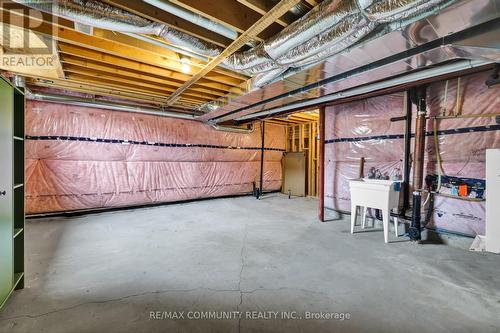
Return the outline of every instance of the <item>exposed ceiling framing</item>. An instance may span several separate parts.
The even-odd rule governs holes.
[[[206,75],[221,63],[226,58],[235,52],[257,35],[264,30],[278,18],[285,14],[287,12],[301,0],[281,0],[281,1],[244,32],[233,42],[218,56],[214,58],[202,69],[185,82],[180,88],[168,97],[167,105],[174,105],[181,95],[200,79]]]
[[[102,0],[102,2],[124,9],[148,19],[168,25],[178,30],[225,48],[223,56],[205,61],[189,56],[189,72],[183,70],[181,59],[185,56],[168,48],[168,43],[163,41],[166,47],[112,31],[94,28],[91,35],[78,31],[72,21],[59,17],[55,22],[45,13],[42,18],[31,10],[29,19],[30,31],[44,35],[53,36],[57,43],[58,56],[63,70],[56,76],[39,75],[35,73],[28,75],[28,83],[35,86],[65,89],[98,96],[107,96],[147,103],[183,108],[194,109],[208,102],[233,95],[240,95],[248,91],[248,77],[239,73],[218,66],[223,57],[240,50],[249,49],[246,43],[253,40],[259,41],[272,36],[301,16],[288,10],[299,3],[302,8],[313,8],[309,1],[287,0],[280,2],[273,0],[229,0],[207,1],[175,0],[170,2],[236,30],[240,35],[236,40],[232,40],[141,1],[109,0]],[[11,14],[9,24],[20,28],[27,27],[21,12],[15,11],[5,2],[0,10],[1,14]],[[14,8],[20,8],[17,3]]]
[[[316,110],[307,111],[295,113],[294,114],[284,115],[273,118],[266,119],[266,122],[271,122],[271,123],[287,125],[289,126],[319,121],[319,112],[316,108]]]

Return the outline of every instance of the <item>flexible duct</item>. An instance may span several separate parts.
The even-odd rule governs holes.
[[[455,0],[325,0],[300,19],[291,24],[275,36],[248,51],[236,53],[227,58],[223,63],[228,68],[251,75],[259,74],[259,78],[253,81],[255,86],[263,85],[271,81],[273,73],[279,77],[289,69],[310,65],[329,57],[353,45],[369,34],[380,24],[403,20],[419,15],[425,15],[440,8],[442,4],[450,4]],[[95,0],[64,0],[54,1],[52,6],[45,0],[13,0],[27,6],[68,18],[77,22],[120,32],[156,35],[183,49],[208,57],[218,56],[222,51],[220,47],[174,29],[162,24],[152,22],[137,15]],[[164,1],[148,0],[157,4]],[[210,24],[209,29],[218,29]]]
[[[284,67],[279,67],[279,68],[271,70],[270,71],[259,74],[254,77],[253,85],[257,87],[263,86],[271,82],[288,70],[288,68]]]
[[[391,22],[405,19],[426,11],[444,2],[445,1],[440,0],[368,0],[357,0],[358,7],[360,8],[361,13],[367,17],[371,21],[382,23]]]
[[[300,60],[296,61],[293,65],[295,67],[301,67],[308,66],[321,61],[343,51],[351,46],[370,33],[374,29],[375,25],[371,22],[366,25],[359,26],[359,29],[354,29],[348,34],[342,38],[341,38],[336,42],[330,43],[321,51],[312,55],[307,58]]]
[[[359,15],[355,14],[347,17],[342,20],[330,29],[319,35],[305,42],[299,46],[291,50],[285,55],[275,60],[277,63],[283,66],[296,66],[300,61],[307,60],[317,54],[329,49],[334,48],[339,52],[356,42],[360,38],[372,31],[375,24],[367,23],[366,20]]]
[[[439,5],[444,3],[449,4],[455,1],[433,0],[350,0],[346,1],[332,0],[326,0],[303,17],[287,27],[281,32],[257,47],[244,53],[235,54],[228,58],[224,63],[237,70],[241,70],[250,75],[258,74],[262,76],[270,73],[285,72],[288,67],[298,68],[310,65],[323,60],[350,47],[372,32],[380,24],[407,19],[415,16],[434,12],[440,9]],[[271,80],[254,80],[254,85],[259,86],[258,84],[273,81]],[[280,67],[286,69],[278,71]]]
[[[379,24],[398,21],[424,14],[430,14],[441,9],[439,5],[444,4],[448,5],[455,1],[431,0],[381,0],[377,1],[363,0],[349,1],[326,0],[306,15],[286,28],[282,32],[265,42],[263,48],[271,59],[254,67],[245,68],[245,73],[254,74],[274,70],[278,67],[304,67],[321,61],[352,46],[375,29]],[[247,52],[244,59],[239,60],[246,63],[251,53]],[[241,58],[242,54],[233,56]]]
[[[53,1],[41,0],[14,0],[14,2],[22,4],[35,9],[69,19],[79,23],[86,24],[95,27],[116,31],[133,33],[158,35],[163,28],[162,24],[156,23],[124,10],[106,4],[99,1],[73,0],[57,0]]]
[[[288,51],[314,38],[338,23],[345,17],[358,11],[355,1],[326,0],[314,8],[306,15],[288,26],[275,36],[266,41],[264,48],[271,58],[276,59],[288,53]]]
[[[177,46],[202,55],[210,57],[216,57],[222,52],[221,48],[215,45],[205,41],[169,27],[165,25],[158,35],[159,36]]]
[[[241,52],[230,56],[224,60],[224,64],[236,70],[248,71],[251,68],[255,69],[251,73],[260,71],[270,69],[266,67],[271,67],[275,66],[275,64],[264,49],[264,44],[261,43],[255,47],[247,51]]]

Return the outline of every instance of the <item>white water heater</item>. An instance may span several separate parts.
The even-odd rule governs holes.
[[[486,245],[486,251],[496,253],[500,253],[500,175],[500,149],[488,149],[486,152]]]

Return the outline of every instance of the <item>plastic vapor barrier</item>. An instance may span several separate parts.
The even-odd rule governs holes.
[[[325,207],[345,211],[350,211],[350,197],[348,179],[358,178],[360,159],[365,157],[365,176],[371,167],[374,167],[389,175],[404,167],[402,161],[404,154],[404,140],[400,138],[387,139],[387,135],[402,135],[404,131],[404,122],[390,122],[389,118],[404,115],[404,94],[395,94],[372,98],[360,101],[332,106],[327,108],[325,114]]]
[[[42,102],[28,101],[26,116],[26,194],[28,214],[138,205],[251,193],[254,180],[258,183],[260,176],[261,142],[261,128],[257,122],[252,133],[246,134],[218,131],[208,125],[194,121]],[[282,175],[281,161],[285,145],[284,128],[266,123],[264,163],[264,190],[280,190]]]
[[[366,157],[365,175],[372,166],[390,176],[399,170],[403,170],[402,161],[404,154],[404,121],[390,122],[389,118],[405,115],[403,93],[377,97],[330,107],[326,109],[325,192],[325,205],[329,208],[345,211],[350,211],[349,189],[347,179],[359,177],[359,158]],[[438,120],[438,134],[439,148],[444,174],[448,176],[485,179],[485,150],[489,148],[500,148],[500,126],[496,122],[495,117],[479,118],[458,118]],[[445,81],[432,84],[427,89],[427,110],[430,117],[427,124],[424,175],[437,174],[437,158],[434,140],[433,116],[459,114],[463,115],[500,113],[500,87],[488,87],[484,84],[490,73],[478,73],[457,79],[449,80],[447,86]],[[484,201],[476,202],[436,195],[433,216],[429,223],[430,227],[473,236],[485,233],[485,208]],[[414,134],[416,111],[414,106],[412,130]]]
[[[467,118],[443,119],[438,121],[439,147],[443,170],[447,176],[452,176],[485,179],[485,150],[491,148],[500,148],[500,125],[496,124],[495,116],[485,118]],[[485,84],[490,72],[461,77],[459,84],[457,79],[449,80],[445,103],[446,82],[438,82],[428,87],[428,112],[431,117],[441,115],[444,111],[447,115],[458,114],[467,115],[500,113],[500,86],[488,88]],[[436,196],[435,201],[433,218],[430,222],[430,226],[437,228],[469,235],[485,234],[485,202],[474,202],[451,198]],[[427,126],[426,153],[425,174],[437,174],[437,159],[433,134],[433,120],[429,120]],[[489,198],[490,201],[498,198]]]

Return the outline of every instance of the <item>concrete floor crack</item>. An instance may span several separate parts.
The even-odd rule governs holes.
[[[241,267],[239,275],[238,285],[238,289],[240,293],[240,301],[238,305],[237,306],[238,313],[243,302],[243,296],[244,292],[242,292],[241,288],[241,284],[242,276],[245,265],[245,257],[246,245],[248,234],[248,229],[246,224],[245,227],[245,232],[242,246],[240,254],[241,263]],[[241,332],[241,315],[238,321],[238,332]]]
[[[120,297],[103,300],[91,301],[79,303],[74,305],[57,309],[40,314],[32,315],[27,314],[4,318],[0,318],[0,322],[5,321],[17,319],[24,318],[34,319],[53,314],[70,310],[83,306],[91,304],[103,304],[113,302],[118,302],[126,299],[148,295],[153,294],[178,293],[184,293],[196,291],[201,290],[206,290],[216,292],[241,292],[240,290],[234,289],[220,289],[197,287],[199,288],[185,289],[172,289],[156,291],[150,291],[128,295]]]

